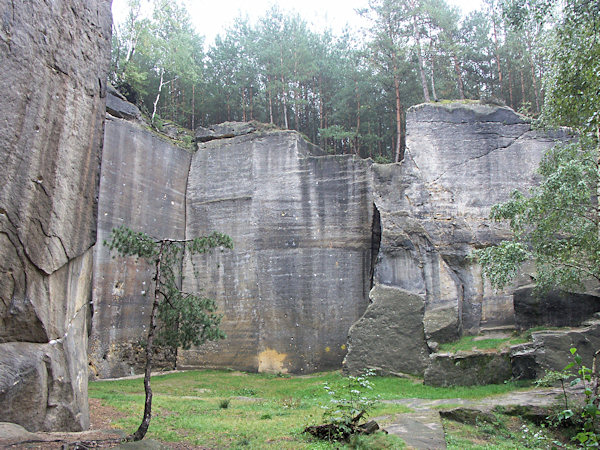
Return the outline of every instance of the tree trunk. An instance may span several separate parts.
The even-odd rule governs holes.
[[[254,87],[250,86],[250,93],[249,91],[250,96],[249,100],[250,114],[250,119],[251,121],[254,120],[253,113],[253,88]]]
[[[192,87],[192,121],[191,125],[192,125],[191,129],[194,130],[195,130],[195,84],[193,84]]]
[[[463,100],[465,99],[464,88],[464,86],[460,67],[458,63],[458,58],[455,56],[453,56],[453,60],[455,72],[457,76],[457,86],[459,94],[460,99]]]
[[[247,121],[246,114],[246,92],[244,87],[242,90],[242,121],[245,122]]]
[[[271,80],[271,76],[267,76],[268,82],[268,88],[267,86],[268,96],[269,109],[270,123],[272,124],[274,123],[273,118],[272,94],[271,85],[272,87]]]
[[[430,102],[430,97],[424,69],[424,63],[422,54],[421,43],[420,41],[421,39],[416,16],[413,16],[413,28],[416,47],[417,53],[419,70],[424,97],[424,102]]]
[[[355,82],[355,91],[357,103],[357,111],[356,126],[355,147],[355,151],[356,155],[360,156],[360,142],[359,137],[361,121],[361,116],[360,112],[361,106],[360,92],[357,80]]]
[[[435,86],[435,75],[434,70],[435,60],[433,44],[430,46],[431,58],[431,66],[430,70],[431,76],[432,89],[432,93],[434,101],[438,102],[438,99]],[[433,39],[431,42],[433,43]]]
[[[319,78],[319,114],[320,128],[323,129],[323,123],[324,119],[323,114],[323,101],[322,80],[322,76],[320,73]]]
[[[153,340],[157,322],[156,318],[158,311],[160,292],[160,283],[162,258],[165,242],[162,240],[155,264],[156,270],[154,298],[150,318],[150,325],[148,331],[146,347],[146,358],[144,379],[145,397],[145,403],[143,417],[142,421],[136,432],[126,438],[127,441],[138,441],[143,439],[148,430],[151,418],[152,398],[152,392],[150,383],[151,375],[153,351]]]
[[[284,48],[280,48],[280,66],[281,72],[280,76],[282,87],[281,85],[282,99],[283,109],[284,129],[289,129],[287,109],[287,99],[285,81],[284,72],[283,49]]]
[[[524,73],[521,67],[520,72],[521,91],[522,94],[521,103],[522,106],[526,101],[525,90]]]
[[[501,68],[499,53],[496,18],[494,5],[492,2],[491,11],[492,16],[493,32],[495,51],[495,57],[498,75],[500,91],[500,95],[503,95],[503,76]]]
[[[159,88],[158,89],[157,95],[154,102],[153,103],[153,110],[151,118],[151,123],[154,124],[154,121],[156,113],[158,103],[160,99],[161,92],[164,85],[163,80],[164,82],[164,69],[161,69],[160,74]]]
[[[403,159],[402,149],[401,145],[402,137],[402,106],[400,96],[400,89],[399,91],[400,83],[399,76],[397,72],[396,68],[394,68],[394,85],[395,89],[396,109],[396,124],[397,134],[395,154],[395,162],[398,162]]]
[[[509,81],[508,79],[509,95],[510,106],[513,110],[515,108],[514,104],[513,87],[513,83],[511,66],[509,64],[508,71],[508,75]]]
[[[536,108],[536,112],[540,113],[540,108],[539,95],[537,85],[537,81],[535,73],[534,61],[532,53],[532,46],[531,37],[527,33],[526,38],[527,46],[529,63],[530,63],[531,72],[534,94]]]

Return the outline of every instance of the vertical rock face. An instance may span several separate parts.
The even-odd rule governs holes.
[[[445,106],[423,105],[412,108],[407,115],[407,152],[396,185],[401,188],[397,196],[388,196],[393,177],[387,168],[375,168],[374,177],[384,188],[380,199],[383,231],[381,263],[377,270],[378,279],[383,283],[395,285],[426,295],[427,305],[424,322],[427,338],[439,341],[449,340],[462,330],[468,333],[488,328],[513,326],[512,289],[498,294],[482,283],[479,266],[470,262],[467,257],[475,248],[495,243],[507,236],[507,230],[488,220],[491,205],[507,200],[512,190],[526,191],[535,184],[535,171],[544,152],[565,136],[544,134],[531,130],[530,125],[510,109],[495,106],[457,103]]]
[[[0,65],[4,74],[0,79],[0,180],[0,336],[0,421],[16,422],[31,430],[81,430],[89,425],[87,402],[87,313],[90,293],[92,265],[91,250],[96,235],[97,189],[103,135],[102,128],[105,106],[105,85],[110,53],[110,1],[91,0],[86,2],[59,0],[49,2],[33,0],[28,2],[0,1]]]
[[[198,277],[194,278],[192,264],[187,264],[185,281],[187,289],[204,288],[207,295],[215,297],[224,316],[222,327],[228,336],[227,340],[179,353],[178,367],[234,367],[249,370],[302,373],[339,367],[345,353],[348,328],[365,310],[370,286],[372,203],[367,162],[350,156],[314,156],[321,152],[307,143],[295,132],[273,132],[264,134],[258,133],[202,144],[193,158],[187,192],[187,236],[191,237],[218,229],[234,238],[234,252],[216,253],[194,260]]]
[[[508,236],[507,229],[488,220],[491,206],[508,199],[514,189],[525,191],[534,185],[536,169],[544,152],[565,136],[541,133],[531,130],[530,124],[508,108],[477,104],[454,103],[449,105],[427,104],[411,108],[407,114],[407,149],[404,161],[398,165],[372,165],[374,201],[379,213],[382,231],[380,249],[375,270],[375,281],[383,285],[402,289],[425,297],[425,310],[422,322],[425,338],[431,346],[456,339],[463,333],[468,334],[498,327],[514,327],[513,287],[496,294],[482,279],[479,266],[467,258],[474,249],[495,243]],[[368,356],[380,343],[374,340],[371,347],[358,350],[352,343],[346,360],[347,369],[381,364]],[[358,322],[352,329],[350,342],[363,332]],[[523,275],[515,285],[530,284],[529,276]],[[386,342],[394,336],[383,336],[381,342]]]
[[[136,231],[142,231],[158,238],[184,239],[185,233],[185,194],[191,154],[161,138],[138,123],[130,122],[107,115],[98,211],[98,240],[94,250],[94,269],[92,331],[89,346],[91,376],[104,378],[130,375],[135,371],[143,370],[143,360],[141,348],[146,336],[153,293],[152,278],[152,267],[146,267],[134,259],[113,258],[103,242],[108,239],[113,228],[124,225]],[[162,363],[174,365],[174,360],[168,358]],[[160,367],[160,358],[156,358],[156,366]]]
[[[256,124],[226,124],[198,131],[199,151],[192,156],[166,144],[137,125],[115,118],[107,123],[100,205],[100,238],[106,237],[112,227],[123,223],[159,236],[192,238],[216,230],[232,236],[235,250],[207,254],[184,263],[184,288],[216,298],[228,339],[177,353],[177,367],[232,367],[245,370],[302,373],[339,367],[350,343],[345,365],[350,372],[373,366],[387,372],[423,373],[430,345],[495,327],[514,327],[513,287],[497,295],[482,280],[479,267],[467,258],[473,249],[505,239],[508,230],[488,220],[491,205],[506,200],[514,189],[526,190],[535,183],[535,171],[544,152],[564,136],[539,133],[511,109],[485,105],[459,103],[446,105],[420,105],[407,113],[407,153],[402,164],[379,165],[349,156],[329,156],[307,143],[295,132],[266,131]],[[130,264],[113,264],[104,249],[96,248],[93,330],[90,348],[93,368],[100,377],[123,375],[137,369],[130,344],[144,336],[148,298],[141,293],[151,285],[149,273]],[[529,284],[525,276],[515,284]]]

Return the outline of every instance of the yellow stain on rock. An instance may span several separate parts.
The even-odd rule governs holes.
[[[272,349],[266,349],[258,355],[258,371],[265,373],[288,373],[288,369],[284,365],[287,354],[278,352]]]

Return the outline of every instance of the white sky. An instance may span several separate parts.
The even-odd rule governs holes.
[[[314,31],[320,31],[329,28],[336,34],[340,34],[347,25],[356,30],[360,28],[362,22],[355,9],[367,7],[367,0],[212,0],[207,1],[195,0],[182,0],[186,5],[198,33],[205,36],[207,45],[212,43],[216,34],[222,34],[233,22],[236,17],[247,15],[252,23],[262,16],[275,4],[285,11],[297,12],[309,23]],[[449,4],[459,7],[464,14],[480,8],[482,0],[446,0]],[[114,19],[117,23],[124,19],[128,0],[113,0],[112,8]]]

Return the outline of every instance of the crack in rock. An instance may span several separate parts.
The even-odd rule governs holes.
[[[471,162],[485,157],[499,150],[504,150],[509,148],[531,131],[527,130],[518,135],[517,137],[512,139],[512,140],[509,144],[495,147],[492,148],[480,155],[469,158],[447,170],[443,171],[440,175],[431,181],[426,183],[427,187],[430,187],[431,185],[436,183],[443,177],[451,170],[454,170],[467,164]]]

